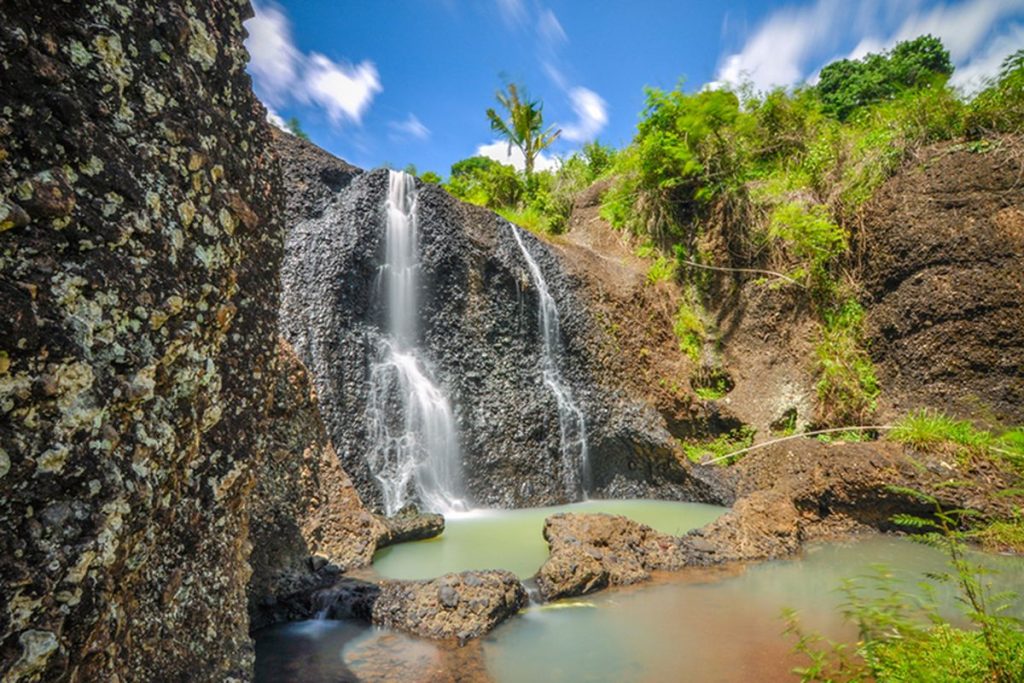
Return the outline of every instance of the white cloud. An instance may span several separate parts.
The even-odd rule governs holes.
[[[966,75],[954,74],[953,83],[958,84],[976,81],[983,72],[1000,61],[996,56],[982,57],[998,51],[995,45],[1003,46],[1019,34],[1007,24],[1007,19],[1024,11],[1024,0],[966,0],[956,3],[941,3],[924,10],[922,0],[867,0],[859,4],[837,0],[817,0],[811,6],[782,8],[770,15],[746,42],[740,51],[723,57],[711,86],[737,85],[749,79],[758,90],[767,90],[774,86],[791,86],[804,81],[813,82],[821,66],[840,57],[859,58],[869,53],[891,48],[895,43],[929,33],[941,39],[950,53],[955,66],[966,71]],[[856,46],[846,55],[829,54],[830,45],[857,40]]]
[[[577,122],[563,127],[562,136],[571,142],[583,142],[593,140],[606,125],[608,121],[607,104],[596,92],[583,87],[575,87],[569,93],[573,109],[578,118]]]
[[[499,12],[504,22],[509,26],[522,26],[527,20],[527,12],[522,0],[496,0]]]
[[[291,131],[284,120],[275,110],[268,106],[266,106],[267,113],[266,118],[268,122],[282,130],[290,133]]]
[[[849,5],[838,0],[818,0],[813,6],[802,8],[785,8],[772,14],[745,44],[740,52],[732,54],[721,60],[713,85],[738,85],[749,79],[757,89],[766,90],[776,85],[792,85],[804,78],[806,62],[822,47],[835,42],[843,29],[849,26]]]
[[[364,61],[357,65],[339,64],[320,54],[311,54],[304,75],[304,96],[325,109],[333,122],[338,123],[344,119],[358,123],[369,106],[374,96],[382,90],[376,67],[372,62]]]
[[[516,170],[521,171],[525,169],[525,159],[523,153],[513,145],[510,152],[508,143],[500,140],[488,144],[484,144],[477,147],[476,154],[490,158],[501,163],[513,166]],[[534,170],[538,171],[558,169],[559,159],[546,155],[541,151],[534,160]]]
[[[414,114],[410,113],[406,119],[401,121],[393,121],[388,124],[396,138],[414,138],[420,140],[425,140],[430,137],[431,132]]]
[[[273,3],[253,2],[255,16],[245,23],[250,36],[244,42],[251,56],[248,71],[253,77],[255,93],[267,104],[280,107],[290,102],[310,103],[324,109],[332,122],[338,124],[345,121],[359,123],[377,93],[382,91],[379,75],[373,62],[367,60],[356,64],[336,62],[321,54],[304,55],[294,44],[289,21],[280,7]]]
[[[982,88],[988,78],[997,74],[1004,59],[1024,45],[1024,24],[1014,24],[1004,33],[988,43],[986,47],[973,56],[968,62],[956,70],[951,79],[951,84],[969,94],[973,94]]]
[[[267,103],[278,104],[284,101],[294,84],[303,57],[294,45],[291,34],[291,27],[285,14],[275,5],[254,4],[255,16],[246,22],[245,26],[249,34],[244,44],[250,55],[248,70],[252,76],[261,99]]]
[[[537,32],[543,44],[549,48],[553,48],[567,41],[567,36],[556,15],[549,9],[544,9],[540,14],[537,25]]]

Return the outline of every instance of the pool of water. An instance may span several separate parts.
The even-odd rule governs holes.
[[[660,575],[651,583],[529,609],[499,627],[487,637],[464,648],[454,648],[382,630],[344,622],[308,622],[276,626],[256,634],[256,681],[492,681],[500,683],[535,683],[539,681],[792,681],[791,667],[804,663],[790,653],[794,640],[781,634],[785,625],[779,614],[784,607],[796,609],[805,628],[836,638],[854,639],[857,633],[843,621],[838,608],[843,599],[837,589],[844,579],[871,574],[873,564],[887,564],[910,591],[926,572],[945,569],[945,558],[940,552],[905,539],[871,535],[848,543],[812,545],[798,558],[729,569],[693,570]],[[1024,584],[1024,558],[985,556],[985,562],[999,573],[991,577],[998,589],[1020,589]],[[950,619],[957,617],[952,590],[938,593]],[[1010,612],[1024,617],[1024,600],[1017,598]]]
[[[545,518],[558,512],[605,513],[624,515],[665,533],[678,535],[707,524],[726,512],[726,508],[704,504],[646,500],[593,500],[561,506],[507,510],[479,510],[447,516],[445,532],[437,538],[393,546],[380,551],[374,556],[373,567],[381,575],[389,578],[408,579],[431,578],[449,572],[473,569],[507,569],[524,578],[532,576],[548,557],[548,546],[542,535]]]

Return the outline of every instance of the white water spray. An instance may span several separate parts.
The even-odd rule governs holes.
[[[573,495],[581,493],[585,498],[592,486],[585,418],[582,410],[575,401],[570,388],[560,375],[559,360],[563,354],[558,313],[554,300],[549,291],[541,269],[528,250],[516,227],[510,224],[511,231],[525,259],[532,281],[538,292],[539,304],[538,314],[543,342],[543,381],[555,398],[558,412],[560,436],[560,453],[563,465],[563,483],[567,492]]]
[[[384,261],[381,266],[380,277],[386,313],[386,336],[378,347],[378,360],[371,369],[367,417],[371,443],[367,461],[382,490],[386,514],[393,514],[415,498],[425,511],[448,512],[467,508],[462,496],[461,457],[454,417],[447,398],[432,380],[418,348],[419,316],[417,297],[419,263],[416,215],[416,193],[414,177],[401,172],[390,171]]]

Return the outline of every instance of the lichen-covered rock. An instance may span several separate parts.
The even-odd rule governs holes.
[[[414,508],[407,508],[390,517],[377,517],[384,528],[383,533],[377,538],[377,547],[380,548],[399,543],[433,538],[442,534],[445,528],[445,521],[442,515],[435,513],[420,513]]]
[[[542,597],[547,600],[583,595],[611,585],[627,585],[649,579],[651,570],[674,570],[684,566],[685,560],[679,551],[680,539],[660,532],[623,516],[603,514],[560,513],[546,519],[543,535],[549,545],[550,555],[535,577]]]
[[[242,20],[251,8],[240,0],[153,2],[149,0],[50,2],[11,0],[0,5],[0,364],[0,671],[4,680],[237,680],[247,678],[252,659],[246,611],[249,497],[254,483],[254,466],[267,450],[266,408],[273,387],[278,263],[282,253],[282,208],[264,110],[254,98],[245,69]]]
[[[372,623],[431,638],[456,638],[462,642],[484,635],[497,625],[523,608],[527,602],[526,590],[513,573],[502,570],[488,571],[469,571],[456,574],[447,574],[429,581],[385,581],[380,584],[380,592],[372,606]]]
[[[342,469],[319,415],[318,403],[306,370],[283,340],[279,345],[279,364],[269,423],[269,450],[259,463],[251,505],[250,536],[253,549],[251,557],[252,575],[249,585],[250,627],[256,629],[290,617],[287,603],[278,597],[309,591],[332,582],[340,572],[369,564],[378,545],[378,538],[389,534],[390,528],[364,508],[358,494]]]

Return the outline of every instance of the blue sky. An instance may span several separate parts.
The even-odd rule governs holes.
[[[756,1],[723,3],[658,0],[256,0],[256,17],[247,22],[250,66],[256,92],[278,120],[296,116],[316,144],[361,167],[414,165],[446,175],[452,162],[480,152],[516,164],[490,130],[484,113],[505,78],[525,84],[532,96],[543,100],[545,120],[563,130],[550,155],[568,154],[593,138],[619,147],[632,139],[646,84],[669,89],[684,77],[687,89],[748,81],[760,89],[812,81],[822,66],[832,60],[884,49],[898,41],[929,32],[943,39],[957,67],[953,83],[968,92],[996,69],[1004,56],[1024,46],[1024,0],[966,0],[943,2],[920,0],[816,0],[788,3]]]

